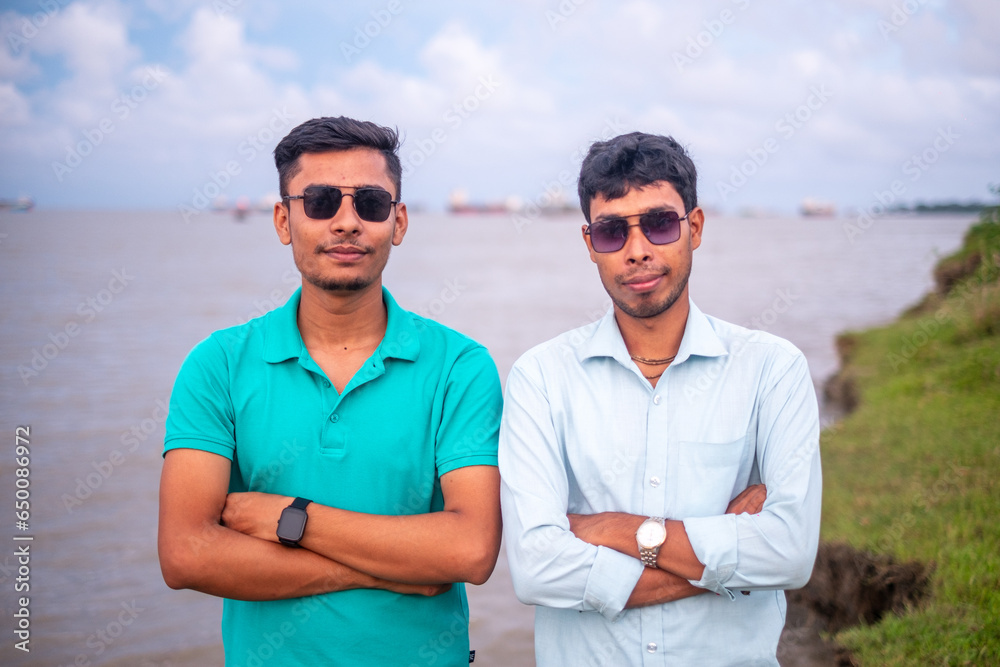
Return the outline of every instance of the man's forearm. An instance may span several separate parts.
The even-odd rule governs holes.
[[[418,586],[382,580],[304,549],[295,549],[245,535],[219,525],[208,524],[193,534],[161,539],[160,558],[165,580],[173,588],[186,588],[230,599],[264,601],[293,598],[360,588],[384,589],[409,594],[436,595],[446,588],[431,586]]]
[[[617,512],[605,512],[593,515],[569,514],[571,531],[579,538],[591,544],[608,547],[627,555],[639,558],[639,553],[635,535],[638,527],[647,517]],[[667,536],[658,553],[657,567],[686,580],[701,580],[705,567],[697,558],[682,521],[666,520]],[[726,508],[726,514],[759,513],[768,497],[765,485],[757,484],[749,487],[735,497]]]
[[[629,556],[639,558],[638,547],[635,536],[638,527],[647,517],[615,512],[606,512],[593,515],[570,515],[571,530],[581,539],[591,544],[608,547]],[[660,549],[657,561],[658,568],[675,574],[687,580],[700,580],[705,567],[697,558],[687,538],[682,521],[667,520],[667,537]]]
[[[493,570],[500,546],[499,478],[495,467],[479,466],[452,471],[441,478],[445,505],[442,511],[412,515],[379,515],[354,512],[314,503],[308,506],[308,519],[300,547],[375,577],[413,584],[432,585],[459,582],[484,583]],[[289,504],[291,498],[263,493],[235,493],[229,495],[223,514],[225,524],[242,533],[265,540],[276,541],[275,528],[280,511]]]
[[[626,604],[626,608],[633,608],[665,603],[709,592],[706,589],[695,587],[682,577],[660,569],[645,568],[630,596]]]

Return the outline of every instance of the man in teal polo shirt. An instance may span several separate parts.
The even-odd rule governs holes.
[[[274,207],[274,224],[282,244],[290,245],[304,282],[285,306],[244,325],[217,332],[194,348],[181,368],[171,398],[160,493],[159,554],[166,584],[224,597],[223,632],[227,665],[456,665],[469,663],[468,610],[463,582],[484,583],[495,565],[500,543],[499,478],[496,468],[500,389],[496,368],[484,347],[450,329],[401,309],[380,281],[392,245],[400,245],[408,225],[406,206],[399,201],[401,171],[396,133],[390,129],[341,117],[313,119],[294,129],[274,150],[282,198]]]

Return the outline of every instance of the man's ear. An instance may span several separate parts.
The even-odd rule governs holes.
[[[273,213],[273,220],[276,232],[282,244],[287,245],[291,244],[291,237],[289,215],[289,209],[285,206],[283,201],[279,201],[274,204]]]
[[[595,252],[593,248],[590,236],[587,232],[588,226],[589,225],[585,224],[581,228],[581,232],[585,243],[588,249],[592,262],[596,263],[597,261]]]
[[[408,228],[408,214],[405,203],[401,202],[395,205],[395,224],[393,232],[392,243],[395,246],[400,245]]]
[[[700,247],[702,233],[705,219],[704,212],[700,207],[697,207],[690,212],[688,219],[691,232],[690,245],[692,250]]]

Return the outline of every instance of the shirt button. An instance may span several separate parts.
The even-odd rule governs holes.
[[[649,653],[655,653],[657,649],[657,644],[653,642],[651,642],[647,644],[646,648]]]
[[[659,405],[661,401],[661,396],[658,394],[653,397],[653,402],[655,405]]]
[[[325,388],[329,388],[331,385],[331,384],[328,380],[324,379],[322,382],[323,387]]]
[[[660,482],[660,481],[659,477],[654,476],[650,478],[650,485],[655,488],[659,486]]]
[[[337,423],[339,420],[339,415],[335,413],[330,416],[330,421],[333,423]]]

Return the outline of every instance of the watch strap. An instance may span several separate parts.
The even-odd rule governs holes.
[[[293,501],[289,506],[290,507],[298,509],[305,509],[307,505],[313,501],[300,497],[296,497]]]

